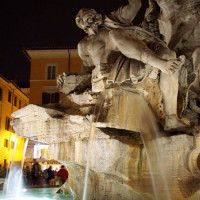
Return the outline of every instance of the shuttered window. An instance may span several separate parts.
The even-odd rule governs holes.
[[[47,79],[50,80],[55,80],[56,78],[56,66],[52,65],[48,65],[47,68]]]
[[[5,130],[8,130],[9,132],[10,124],[10,118],[8,117],[6,117],[5,126]]]
[[[59,103],[59,93],[58,92],[56,93],[43,93],[42,96],[42,104],[55,103]]]
[[[4,142],[4,147],[8,148],[9,144],[8,146],[9,143],[9,140],[7,139],[5,139]]]
[[[12,103],[11,102],[11,92],[9,90],[8,95],[8,102]]]
[[[14,106],[17,106],[17,97],[15,95],[14,100]]]
[[[3,91],[1,87],[0,89],[0,101],[2,101],[3,95]]]

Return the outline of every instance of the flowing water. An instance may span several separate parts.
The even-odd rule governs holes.
[[[14,162],[13,160],[16,150],[17,145],[17,141],[16,139],[15,144],[12,159],[10,169],[5,181],[3,191],[6,197],[10,197],[11,196],[15,198],[19,197],[21,193],[22,187],[22,177],[23,169],[24,159],[28,143],[28,139],[27,138],[24,144],[24,148],[22,157],[22,161],[20,162]]]
[[[134,107],[136,113],[138,117],[137,121],[141,131],[141,138],[145,147],[147,158],[150,173],[151,177],[154,195],[154,200],[160,200],[162,199],[167,200],[171,200],[166,173],[164,155],[165,154],[161,144],[160,145],[161,132],[159,131],[155,117],[152,112],[145,100],[141,97],[139,97]],[[105,92],[101,94],[96,105],[94,117],[92,121],[91,131],[90,136],[88,147],[88,151],[86,168],[83,197],[82,200],[87,200],[87,194],[88,174],[90,166],[90,162],[93,142],[95,135],[95,123],[98,119],[100,111],[104,102]],[[131,117],[128,114],[127,117]]]
[[[166,165],[165,156],[166,152],[161,143],[162,132],[158,130],[157,122],[154,115],[151,110],[149,106],[146,102],[142,97],[140,97],[137,102],[137,106],[134,108],[137,110],[135,110],[138,116],[138,125],[140,128],[141,132],[141,136],[146,152],[149,169],[151,176],[153,188],[154,192],[155,200],[159,200],[163,199],[167,200],[171,200],[171,199],[168,182],[168,178],[166,174]]]
[[[73,197],[70,195],[65,195],[60,193],[56,193],[59,188],[57,187],[55,188],[37,188],[23,189],[21,192],[20,197],[5,197],[1,191],[0,192],[0,199],[3,200],[73,200]]]
[[[95,122],[97,122],[99,117],[100,111],[104,103],[105,97],[105,92],[102,92],[99,97],[95,106],[94,115],[93,115],[91,128],[89,141],[87,153],[87,157],[86,170],[85,174],[84,187],[82,200],[86,200],[87,198],[87,193],[88,179],[88,175],[90,166],[90,162],[92,149],[93,142],[95,135],[96,125],[95,127]]]

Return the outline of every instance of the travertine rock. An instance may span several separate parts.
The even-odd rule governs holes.
[[[148,199],[153,195],[150,174],[144,147],[139,136],[136,132],[104,128],[102,129],[97,128],[95,132],[95,137],[91,154],[91,160],[88,187],[88,199],[110,199],[117,200],[122,198],[127,199],[140,200]],[[14,120],[12,123],[17,133],[21,136],[44,142],[49,144],[49,153],[54,159],[58,160],[66,165],[70,173],[70,177],[68,182],[76,194],[77,198],[82,196],[84,184],[85,168],[88,155],[88,145],[91,127],[91,118],[88,116],[81,116],[69,115],[63,112],[62,117],[56,118],[56,114],[52,115],[52,109],[44,108],[34,105],[30,105],[22,109],[13,113]],[[164,137],[157,139],[162,147],[162,154],[165,160],[164,164],[167,171],[167,178],[170,184],[170,192],[173,199],[185,199],[184,196],[191,196],[198,188],[194,191],[183,189],[188,186],[187,180],[193,181],[197,179],[196,172],[190,169],[195,169],[196,163],[194,157],[190,163],[187,157],[195,150],[193,144],[193,136],[179,135],[178,136]],[[149,152],[153,164],[151,173],[158,173],[158,161],[155,156],[156,154],[152,148]],[[121,120],[123,121],[128,117],[135,121],[130,111],[129,115],[122,116]],[[162,200],[162,189],[157,184],[157,189]],[[180,173],[184,170],[187,170],[187,176]],[[159,179],[156,175],[156,183],[160,183]],[[47,113],[51,112],[51,116]],[[189,162],[191,166],[188,168]]]
[[[79,93],[83,91],[87,88],[90,87],[91,83],[91,75],[73,75],[65,73],[64,73],[60,75],[59,76],[57,79],[57,84],[59,85],[60,89],[60,91],[66,94],[68,94],[75,91],[78,91]]]

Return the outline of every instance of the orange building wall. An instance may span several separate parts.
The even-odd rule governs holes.
[[[66,57],[63,57],[63,53],[61,58],[57,54],[57,58],[52,57],[51,59],[50,55],[47,55],[47,58],[43,57],[38,58],[33,56],[31,59],[31,63],[30,84],[30,104],[34,104],[41,105],[42,103],[42,93],[45,92],[45,87],[52,86],[56,87],[57,92],[59,92],[59,90],[57,87],[57,81],[55,80],[46,80],[46,68],[47,64],[56,64],[57,66],[57,70],[56,77],[57,79],[58,75],[63,73],[64,72],[68,72],[68,69],[70,69],[70,72],[81,72],[82,66],[82,61],[78,55],[79,54],[70,56],[70,62],[69,61],[69,57],[67,54],[67,50],[66,53]],[[41,52],[41,49],[37,51]],[[69,64],[70,63],[70,66],[68,66]],[[59,96],[62,97],[62,95]]]
[[[71,59],[70,72],[81,72],[82,68],[82,60],[78,57],[79,58],[74,59],[76,58],[72,59],[74,58]]]

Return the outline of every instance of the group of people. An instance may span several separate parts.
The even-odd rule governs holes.
[[[58,171],[54,171],[53,172],[52,167],[51,165],[48,169],[44,170],[44,175],[46,185],[47,184],[52,185],[56,182],[54,181],[58,181],[59,182],[59,186],[60,185],[64,184],[68,177],[68,172],[64,165],[62,165],[60,170],[57,172]]]
[[[55,185],[55,182],[59,182],[60,187],[63,183],[64,184],[68,177],[68,172],[64,165],[61,166],[60,170],[56,171],[53,171],[51,166],[43,171],[42,172],[41,167],[40,165],[35,158],[33,161],[34,162],[31,169],[30,168],[28,165],[26,168],[24,174],[25,181],[26,185],[30,186],[33,185],[40,185],[44,184],[51,185]]]

